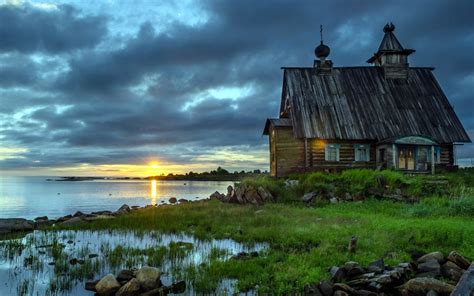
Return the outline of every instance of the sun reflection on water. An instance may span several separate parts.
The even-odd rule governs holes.
[[[151,180],[150,185],[150,190],[151,202],[153,205],[157,203],[157,181],[155,180]]]

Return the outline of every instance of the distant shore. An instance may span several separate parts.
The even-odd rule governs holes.
[[[47,181],[56,181],[60,182],[67,181],[83,181],[106,180],[139,180],[144,181],[153,180],[176,181],[239,181],[246,177],[251,177],[266,174],[260,173],[246,173],[242,174],[237,174],[215,175],[208,174],[184,175],[172,175],[160,176],[138,177],[83,177],[73,176],[61,177],[53,179],[51,178],[47,179]]]

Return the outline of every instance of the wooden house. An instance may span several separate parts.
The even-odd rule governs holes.
[[[455,145],[471,141],[433,74],[434,67],[409,67],[408,56],[415,51],[403,48],[395,36],[393,24],[387,24],[384,28],[384,37],[377,51],[367,62],[374,65],[363,67],[335,67],[327,58],[331,49],[322,42],[315,50],[316,58],[313,67],[301,68],[283,68],[283,83],[279,118],[267,119],[264,130],[264,135],[269,135],[270,167],[271,175],[281,177],[291,173],[318,170],[334,171],[350,168],[371,168],[376,169],[389,168],[413,172],[434,172],[436,167],[455,168]]]

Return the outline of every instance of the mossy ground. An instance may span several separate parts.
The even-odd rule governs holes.
[[[445,253],[455,250],[474,260],[474,192],[472,188],[472,172],[466,176],[446,175],[450,185],[442,184],[426,197],[424,178],[431,177],[412,177],[389,172],[386,178],[390,184],[405,184],[412,194],[423,196],[420,202],[411,204],[369,198],[361,202],[350,202],[324,205],[314,208],[307,208],[301,203],[291,202],[268,204],[261,206],[246,206],[221,203],[217,201],[203,201],[144,209],[110,220],[93,222],[78,227],[84,229],[104,229],[157,230],[165,232],[185,232],[193,234],[199,238],[229,238],[246,243],[267,242],[271,249],[263,256],[241,260],[219,260],[218,256],[213,260],[184,271],[191,278],[196,291],[209,292],[215,289],[221,279],[228,278],[238,279],[238,288],[242,291],[250,289],[278,294],[300,291],[306,283],[315,282],[328,277],[327,268],[351,260],[366,264],[383,256],[389,265],[408,260],[413,250],[424,252],[439,250]],[[300,187],[286,197],[294,197],[318,183],[329,184],[326,178],[350,182],[354,193],[363,190],[372,184],[373,173],[359,172],[364,178],[350,174],[328,176],[313,174],[300,177]],[[281,194],[282,181],[266,179],[245,181],[254,182]],[[358,237],[357,253],[350,255],[347,250],[348,242],[354,234]]]

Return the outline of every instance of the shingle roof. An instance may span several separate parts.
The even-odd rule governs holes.
[[[291,127],[292,125],[291,119],[287,118],[281,118],[277,119],[271,118],[272,119],[267,119],[264,129],[263,133],[264,135],[268,135],[270,126],[283,127]]]
[[[318,75],[316,68],[284,68],[284,76],[282,100],[283,107],[285,97],[289,98],[292,125],[296,137],[301,138],[342,139],[362,139],[381,140],[389,138],[412,135],[427,136],[440,143],[471,142],[467,134],[449,102],[436,80],[432,72],[433,68],[410,68],[408,79],[385,79],[383,67],[344,67],[332,69],[331,75]]]

